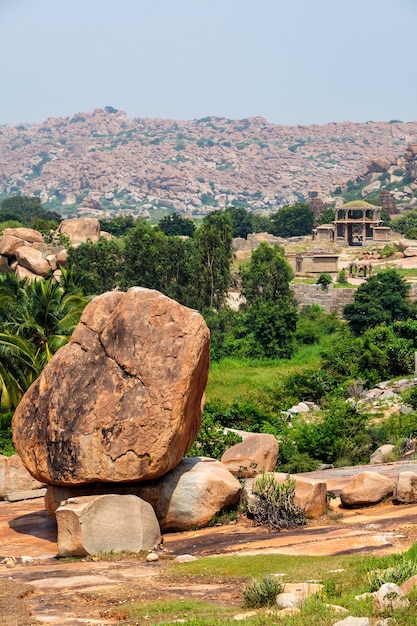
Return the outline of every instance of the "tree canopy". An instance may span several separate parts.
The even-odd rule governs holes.
[[[15,220],[19,222],[24,226],[29,227],[33,227],[34,220],[44,220],[48,222],[55,222],[56,227],[62,219],[59,213],[47,211],[43,206],[39,198],[34,196],[25,196],[15,195],[3,199],[0,206],[0,221]]]
[[[314,214],[307,203],[297,203],[294,205],[283,206],[279,211],[271,215],[271,230],[272,234],[282,237],[300,236],[310,234],[314,223]]]
[[[343,311],[343,315],[355,335],[359,335],[367,329],[384,323],[387,324],[416,317],[416,306],[410,302],[408,296],[410,287],[395,269],[388,269],[368,278],[366,282],[359,286],[355,295],[354,302],[345,306]]]
[[[192,220],[183,217],[177,213],[172,213],[165,216],[158,222],[158,226],[161,231],[166,235],[170,236],[175,235],[179,235],[193,237],[195,230],[195,226]]]

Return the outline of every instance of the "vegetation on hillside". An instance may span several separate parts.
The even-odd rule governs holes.
[[[415,413],[408,415],[406,429],[393,419],[377,428],[357,405],[353,391],[372,386],[380,380],[411,374],[414,369],[414,352],[417,348],[417,308],[408,301],[408,283],[394,270],[385,270],[367,280],[356,292],[354,303],[345,307],[345,321],[314,306],[298,311],[290,285],[293,277],[282,248],[263,243],[232,273],[233,251],[232,240],[243,212],[237,207],[209,214],[187,238],[176,233],[189,226],[187,220],[170,217],[154,228],[143,219],[120,219],[106,228],[124,233],[110,240],[103,237],[96,243],[89,242],[69,250],[70,270],[64,271],[60,285],[52,278],[32,283],[20,282],[10,276],[2,276],[0,283],[0,380],[3,411],[13,410],[23,393],[58,347],[67,341],[89,296],[116,288],[125,289],[135,285],[156,289],[186,305],[202,312],[211,331],[211,350],[212,366],[202,427],[193,451],[219,458],[234,437],[222,435],[226,427],[274,434],[280,441],[280,468],[284,471],[308,471],[321,463],[367,463],[371,450],[388,439],[394,441],[417,434],[417,418]],[[300,401],[309,401],[319,406],[308,423],[301,417],[288,418],[287,409]],[[241,285],[244,303],[237,311],[229,307],[227,297],[233,279]],[[305,207],[294,207],[294,213],[305,213]],[[240,235],[245,236],[245,223],[243,219]]]

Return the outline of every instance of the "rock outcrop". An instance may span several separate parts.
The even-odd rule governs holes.
[[[131,119],[122,111],[113,112],[97,109],[91,112],[78,113],[71,118],[50,118],[44,122],[26,127],[3,126],[0,138],[0,191],[11,195],[17,186],[25,196],[38,193],[45,207],[62,202],[62,212],[68,207],[78,208],[78,215],[98,216],[102,208],[114,215],[124,206],[134,207],[143,216],[159,207],[200,215],[231,204],[235,200],[243,202],[251,210],[274,210],[286,204],[295,204],[313,188],[319,194],[328,194],[329,189],[363,173],[365,162],[372,161],[371,167],[376,176],[391,164],[402,150],[404,137],[416,138],[417,122],[400,123],[370,122],[361,124],[349,122],[304,126],[273,125],[261,117],[234,120],[212,116],[197,120]],[[48,155],[44,161],[39,155],[44,152]]]
[[[64,219],[60,224],[58,228],[58,233],[65,235],[69,238],[73,246],[77,246],[90,240],[95,244],[100,238],[100,224],[97,218],[83,217],[82,218],[68,219]]]
[[[97,482],[143,481],[158,478],[176,467],[195,439],[200,425],[203,397],[208,374],[209,356],[209,331],[202,316],[156,291],[135,287],[125,293],[109,292],[95,298],[87,306],[69,343],[58,351],[23,398],[13,418],[12,427],[16,449],[31,475],[42,482],[58,485],[73,485]]]
[[[226,450],[222,456],[221,461],[232,474],[238,478],[244,478],[253,477],[262,472],[273,472],[277,463],[279,449],[277,439],[272,435],[267,434],[253,433],[241,442]]]
[[[58,555],[62,557],[91,555],[109,551],[118,552],[125,551],[138,552],[151,549],[161,542],[160,529],[154,511],[148,503],[133,495],[123,495],[109,494],[100,496],[86,496],[70,499],[62,503],[56,512],[56,516],[58,527]]]

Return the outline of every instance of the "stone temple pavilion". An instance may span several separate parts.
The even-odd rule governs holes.
[[[313,240],[320,241],[333,241],[351,246],[358,246],[375,243],[381,243],[390,241],[390,235],[391,229],[382,225],[381,213],[382,209],[380,206],[376,206],[362,200],[357,200],[345,204],[335,210],[335,218],[332,224],[321,225],[314,229],[313,234]]]

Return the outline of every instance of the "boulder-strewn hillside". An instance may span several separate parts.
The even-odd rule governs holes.
[[[143,214],[161,208],[197,214],[233,203],[255,210],[272,209],[306,198],[309,191],[315,190],[325,194],[334,187],[361,174],[372,159],[382,157],[389,161],[403,155],[408,144],[417,141],[417,122],[334,123],[319,125],[290,127],[274,125],[259,117],[239,120],[211,117],[189,121],[179,121],[159,119],[129,119],[124,112],[107,107],[88,113],[80,113],[71,118],[49,118],[42,124],[0,128],[0,194],[39,195],[46,208],[59,210],[65,214],[72,214],[83,203],[86,212],[93,213],[95,209],[115,214],[120,208]]]

